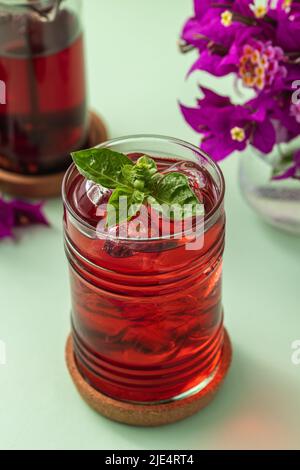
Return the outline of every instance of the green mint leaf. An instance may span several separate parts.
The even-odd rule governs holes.
[[[128,186],[132,186],[132,176],[133,170],[135,166],[133,165],[127,165],[127,164],[122,167],[122,173],[124,180]]]
[[[105,148],[101,149],[94,148],[71,153],[79,172],[88,179],[107,188],[114,190],[108,202],[106,226],[110,226],[119,224],[134,217],[139,211],[145,201],[159,209],[171,218],[180,219],[197,215],[204,215],[204,205],[199,203],[198,199],[190,187],[188,179],[183,173],[175,172],[164,175],[159,173],[155,161],[147,155],[140,157],[135,164],[126,155]]]
[[[124,176],[122,169],[126,166],[129,167],[134,165],[130,158],[123,154],[103,148],[103,149],[92,148],[90,149],[74,152],[71,154],[79,172],[88,179],[109,189],[114,189],[120,186],[126,186],[127,180]]]
[[[134,185],[137,182],[138,185],[143,181],[144,188],[151,189],[152,186],[153,178],[157,173],[157,167],[155,161],[148,156],[144,155],[138,159],[132,170],[132,180]]]
[[[154,192],[150,197],[150,202],[158,204],[162,207],[163,212],[166,213],[166,209],[170,218],[179,219],[186,218],[195,215],[199,216],[204,214],[204,205],[200,203],[198,199],[190,187],[187,177],[185,175],[178,172],[173,172],[162,177],[158,182]]]
[[[108,227],[118,225],[127,220],[129,221],[133,217],[137,214],[141,207],[143,203],[145,198],[145,194],[137,190],[132,190],[124,188],[116,188],[113,192],[108,202],[107,209],[107,215],[106,224]]]
[[[138,167],[147,169],[151,174],[153,174],[157,172],[157,166],[154,160],[149,157],[146,154],[138,159],[136,164],[137,166]]]

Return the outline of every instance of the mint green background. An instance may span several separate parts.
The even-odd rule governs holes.
[[[224,273],[224,300],[226,323],[234,344],[234,361],[226,383],[212,404],[196,416],[174,425],[155,429],[139,429],[107,421],[88,408],[77,394],[67,373],[64,361],[64,347],[69,328],[70,302],[67,269],[62,240],[62,208],[60,199],[49,201],[45,209],[52,224],[52,229],[38,228],[21,232],[18,243],[0,242],[0,339],[5,341],[7,349],[7,366],[0,366],[0,449],[146,449],[300,448],[300,366],[293,365],[291,343],[300,337],[300,240],[279,232],[260,221],[241,198],[237,183],[237,166],[239,154],[222,163],[227,183],[226,199],[228,223]],[[177,98],[191,104],[196,93],[199,74],[184,82],[185,74],[193,59],[193,55],[180,56],[176,47],[177,36],[183,21],[192,11],[190,1],[171,0],[89,0],[84,2],[90,100],[94,108],[104,116],[114,137],[134,133],[156,133],[170,135],[198,143],[198,137],[185,124],[178,110]],[[230,92],[229,84],[225,81],[222,92]]]

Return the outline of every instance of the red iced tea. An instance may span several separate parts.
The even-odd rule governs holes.
[[[67,174],[64,187],[65,209],[65,230],[66,250],[70,265],[72,297],[72,323],[75,356],[79,370],[87,381],[98,390],[120,400],[143,402],[159,402],[180,397],[184,392],[191,393],[207,385],[216,371],[221,357],[223,340],[223,316],[221,298],[221,280],[225,219],[223,207],[223,180],[218,171],[214,174],[210,173],[207,161],[198,159],[183,162],[175,156],[175,160],[166,152],[162,159],[154,156],[160,172],[170,168],[178,170],[187,175],[191,186],[205,208],[205,230],[203,244],[195,249],[186,249],[191,237],[184,235],[175,237],[150,239],[144,236],[139,239],[120,239],[97,233],[97,226],[101,217],[98,210],[99,204],[108,197],[104,189],[90,183],[72,166]]]
[[[64,8],[64,1],[53,19],[49,10],[35,10],[33,4],[25,8],[0,6],[0,78],[6,85],[6,103],[0,105],[0,166],[10,171],[28,174],[43,174],[66,169],[70,161],[69,152],[79,148],[85,143],[87,128],[87,113],[83,45],[81,27],[78,16]],[[56,0],[52,0],[49,5],[55,5]]]

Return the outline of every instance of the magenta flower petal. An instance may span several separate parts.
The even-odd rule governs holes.
[[[300,14],[293,14],[293,20],[291,20],[289,15],[282,10],[280,13],[277,30],[276,34],[278,35],[276,39],[279,46],[285,50],[291,52],[296,52],[300,50]]]
[[[269,94],[262,94],[244,104],[251,109],[251,115],[253,120],[258,122],[262,122],[266,120],[268,116],[272,115],[275,109],[278,105],[273,95]]]
[[[250,143],[256,148],[263,153],[267,154],[271,152],[276,142],[276,133],[273,125],[270,120],[266,119],[266,120],[256,125],[253,137]]]
[[[7,238],[12,239],[14,239],[14,235],[11,228],[7,227],[6,225],[1,222],[0,223],[0,240],[2,240]]]
[[[275,180],[283,180],[289,178],[293,178],[295,173],[295,171],[294,167],[291,167],[282,173],[282,174],[274,176],[272,179]]]
[[[17,227],[27,225],[39,224],[49,226],[49,223],[42,211],[43,207],[43,203],[34,204],[27,202],[19,200],[15,200],[10,203],[13,210],[14,218],[14,225]]]
[[[35,204],[19,200],[6,201],[0,197],[0,240],[2,239],[9,238],[14,239],[14,235],[13,230],[16,227],[35,224],[49,225],[49,223],[44,215],[42,211],[43,203]]]
[[[181,106],[181,110],[186,120],[195,131],[203,135],[203,138],[200,147],[209,154],[214,159],[218,161],[226,157],[235,151],[241,151],[245,149],[248,143],[253,123],[251,116],[251,109],[241,106],[237,106],[233,105],[228,97],[221,96],[210,90],[202,87],[201,90],[204,94],[203,98],[197,100],[197,107],[192,108]],[[234,139],[231,131],[235,128],[239,128],[245,133],[241,140]]]
[[[186,43],[194,46],[200,50],[205,50],[206,48],[207,42],[207,38],[204,37],[201,31],[201,25],[198,19],[196,18],[190,18],[184,25],[181,37]]]
[[[200,146],[200,148],[216,161],[220,161],[227,157],[235,151],[241,151],[246,148],[247,142],[237,142],[231,139],[231,138],[228,134],[221,136],[213,135],[208,138],[203,140]]]
[[[199,105],[201,103],[218,107],[218,108],[230,106],[232,104],[231,103],[230,99],[226,96],[224,96],[220,95],[213,91],[205,87],[201,86],[199,87],[202,92],[204,96],[202,99],[198,100]]]
[[[12,239],[14,238],[13,231],[12,231],[14,223],[14,216],[13,211],[9,203],[4,200],[0,197],[0,240],[7,238],[11,238]]]
[[[191,108],[180,104],[180,108],[183,115],[187,123],[197,132],[201,132],[202,125],[204,125],[202,111],[197,108]]]
[[[251,0],[234,0],[233,3],[233,10],[247,17],[252,17],[254,16],[252,11],[250,8],[250,7],[253,3],[253,1]]]
[[[213,0],[194,0],[194,8],[196,16],[200,19],[202,18],[209,9],[211,7],[212,1]],[[223,3],[223,0],[215,0],[214,2],[215,4],[222,3]]]
[[[210,51],[204,50],[200,56],[192,66],[188,73],[189,76],[192,73],[197,70],[202,70],[207,72],[218,77],[221,77],[235,71],[236,67],[229,64],[224,63],[223,59],[219,55],[211,53]]]

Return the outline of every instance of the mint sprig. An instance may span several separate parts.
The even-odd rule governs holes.
[[[125,155],[106,148],[100,149],[94,148],[75,152],[71,154],[78,170],[84,177],[113,191],[108,202],[107,211],[107,227],[126,220],[130,220],[137,214],[144,203],[151,204],[174,219],[181,219],[195,215],[204,215],[204,208],[190,187],[187,177],[179,172],[172,172],[165,175],[159,173],[155,161],[147,155],[141,156],[135,164]],[[125,210],[123,204],[127,204]]]

